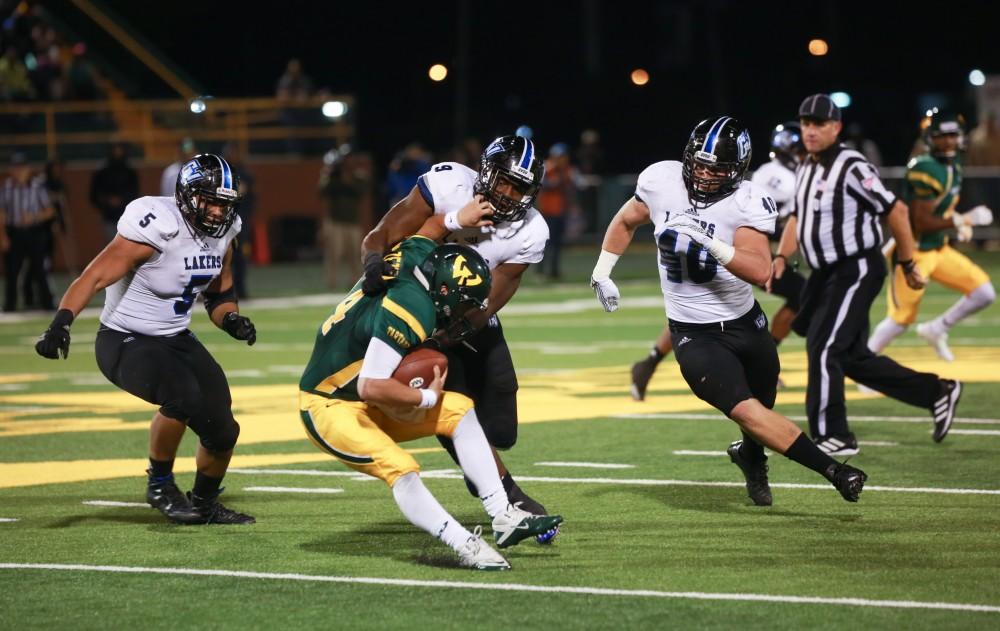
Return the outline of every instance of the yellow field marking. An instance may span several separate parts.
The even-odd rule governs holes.
[[[0,384],[20,383],[44,381],[49,379],[48,375],[29,373],[27,374],[6,374],[0,375]]]
[[[131,477],[144,477],[149,460],[133,458],[129,459],[115,459],[6,463],[0,463],[0,488],[7,488]],[[335,461],[332,457],[318,451],[286,454],[248,455],[234,454],[230,467],[235,468],[256,468],[268,466]],[[195,458],[177,458],[174,468],[175,473],[188,473],[196,471]],[[414,454],[444,451],[438,447],[407,450]]]

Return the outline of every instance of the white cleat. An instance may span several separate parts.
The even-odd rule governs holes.
[[[502,571],[511,569],[511,565],[482,539],[482,527],[478,526],[474,529],[473,534],[457,551],[461,566],[484,571]]]
[[[933,329],[930,322],[918,324],[915,332],[933,347],[940,358],[949,362],[954,361],[955,358],[947,344],[948,336],[948,332],[936,333]]]

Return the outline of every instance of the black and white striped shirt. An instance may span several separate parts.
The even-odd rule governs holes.
[[[798,244],[809,266],[814,269],[823,268],[843,259],[881,245],[883,237],[878,216],[889,212],[896,200],[896,196],[885,188],[880,179],[876,168],[860,153],[840,145],[835,145],[815,157],[810,156],[797,168],[794,211],[798,222]]]
[[[10,177],[4,183],[0,191],[0,208],[5,211],[5,225],[20,228],[35,226],[43,220],[43,211],[52,205],[42,177],[34,177],[26,184],[21,184],[14,178]]]

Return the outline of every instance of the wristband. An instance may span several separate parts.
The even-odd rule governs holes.
[[[421,398],[421,402],[416,407],[426,409],[435,407],[438,401],[438,394],[433,390],[426,388],[420,390]]]
[[[621,256],[602,249],[601,253],[592,273],[592,278],[597,279],[605,279],[610,278],[611,272]]]
[[[724,266],[730,263],[735,256],[736,250],[734,246],[725,243],[717,239],[713,238],[707,249],[712,256],[718,261],[718,263]]]
[[[51,323],[49,328],[59,328],[64,326],[67,330],[74,320],[75,317],[72,311],[68,309],[60,309],[56,314]]]
[[[447,229],[454,232],[463,229],[458,218],[459,210],[454,210],[444,214],[444,224]]]
[[[915,265],[912,259],[906,260],[898,260],[897,264],[903,267],[904,272],[908,273],[914,269]]]

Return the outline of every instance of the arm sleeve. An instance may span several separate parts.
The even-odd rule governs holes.
[[[147,202],[150,198],[141,198],[128,204],[117,225],[118,234],[131,241],[146,244],[162,252],[167,242],[172,239],[178,234],[179,229],[176,218],[169,210]]]
[[[885,214],[892,208],[896,201],[896,195],[886,189],[879,177],[877,169],[868,162],[859,162],[851,168],[846,179],[846,185],[855,193],[873,204],[879,214]]]
[[[386,379],[390,378],[402,360],[403,356],[397,349],[378,338],[372,338],[367,349],[360,372],[359,377],[367,379]]]

